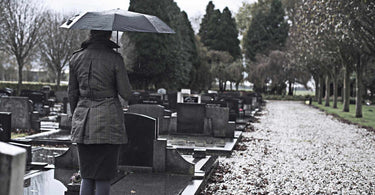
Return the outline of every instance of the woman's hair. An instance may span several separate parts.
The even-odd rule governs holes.
[[[96,30],[90,30],[90,39],[96,39],[100,38],[109,39],[111,37],[112,33],[112,31],[108,31]]]

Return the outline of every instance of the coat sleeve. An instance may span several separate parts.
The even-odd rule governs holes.
[[[127,73],[123,59],[119,54],[118,58],[119,57],[118,63],[116,65],[116,72],[115,70],[116,82],[117,90],[119,94],[123,99],[128,100],[131,94],[132,87],[131,87]]]
[[[73,114],[78,102],[79,96],[79,84],[77,79],[76,74],[71,63],[70,62],[69,69],[69,76],[68,93],[68,97],[71,109],[71,114]]]

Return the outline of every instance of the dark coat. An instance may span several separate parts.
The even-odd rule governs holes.
[[[119,46],[110,40],[100,39],[87,41],[82,44],[82,49],[74,53],[70,61],[69,67],[70,71],[69,84],[68,91],[71,108],[73,116],[72,121],[72,142],[87,144],[123,144],[127,143],[127,137],[124,122],[123,110],[119,100],[118,95],[127,100],[131,93],[131,88],[123,60],[122,56],[112,49]]]

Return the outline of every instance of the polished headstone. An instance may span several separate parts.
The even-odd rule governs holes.
[[[164,107],[160,105],[146,104],[134,104],[129,106],[128,112],[133,113],[143,114],[144,115],[149,116],[156,119],[157,121],[158,128],[158,132],[163,133],[163,134],[167,132],[167,130],[163,121],[164,119]]]
[[[0,112],[0,141],[6,142],[10,141],[11,137],[11,113],[9,112]]]
[[[199,134],[203,134],[204,133],[206,113],[206,105],[204,104],[195,104],[183,103],[179,103],[177,106],[177,133]]]
[[[125,113],[124,115],[126,131],[128,136],[128,143],[121,146],[120,152],[120,156],[119,165],[132,166],[136,166],[153,167],[153,155],[154,141],[157,137],[156,130],[156,119],[144,115],[132,113]]]

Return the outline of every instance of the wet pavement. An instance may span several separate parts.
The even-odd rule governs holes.
[[[350,125],[342,123],[318,110],[298,102],[286,101],[268,101],[259,118],[259,123],[254,123],[254,132],[244,132],[242,140],[230,158],[221,157],[219,167],[210,180],[208,185],[201,194],[307,194],[375,194],[375,133]]]

